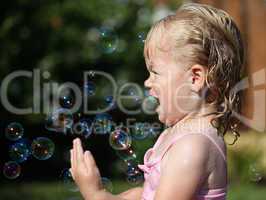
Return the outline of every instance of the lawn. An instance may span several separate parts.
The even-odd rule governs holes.
[[[21,185],[15,184],[17,185],[2,185],[0,188],[0,199],[3,200],[78,200],[82,199],[77,192],[70,191],[64,186],[60,183],[39,183],[26,183]],[[239,185],[234,184],[229,187],[228,200],[265,200],[266,194],[266,187],[250,184],[237,184]],[[113,193],[118,193],[123,191],[133,186],[121,181],[113,181]]]

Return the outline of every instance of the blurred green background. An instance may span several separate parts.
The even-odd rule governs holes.
[[[155,1],[137,0],[39,0],[32,1],[22,0],[2,1],[0,16],[0,77],[2,81],[9,74],[17,70],[30,70],[39,69],[43,72],[48,72],[52,75],[49,80],[42,80],[46,83],[49,81],[57,83],[72,82],[82,86],[83,72],[91,70],[101,70],[111,74],[119,84],[133,82],[142,86],[148,75],[143,56],[143,42],[152,22],[172,12],[181,5],[182,1],[170,1],[162,6]],[[44,161],[30,159],[21,165],[22,169],[21,175],[15,180],[6,179],[1,172],[0,179],[0,199],[9,200],[21,199],[34,200],[72,200],[80,198],[77,192],[70,192],[62,182],[60,174],[63,169],[69,167],[69,157],[68,152],[71,147],[71,141],[76,136],[70,135],[57,134],[48,131],[44,128],[45,114],[14,115],[1,106],[0,140],[1,152],[0,170],[9,159],[8,147],[11,143],[5,139],[4,132],[7,124],[14,121],[23,124],[25,131],[25,137],[31,140],[39,135],[51,138],[55,142],[56,150],[51,159]],[[228,199],[260,200],[265,199],[266,193],[265,181],[266,173],[266,139],[265,134],[243,129],[240,138],[236,144],[228,147],[228,158],[230,182]],[[109,145],[107,136],[94,136],[84,141],[84,146],[92,151],[103,176],[108,177],[113,183],[113,193],[118,193],[136,185],[127,182],[123,171],[124,169],[119,158]],[[33,104],[32,80],[19,80],[10,86],[9,98],[11,102],[19,107],[26,107]],[[142,113],[132,116],[128,116],[120,111],[115,110],[110,112],[113,118],[117,123],[124,122],[127,117],[134,117],[137,121],[146,122],[157,121],[157,117],[146,115]],[[144,140],[133,142],[133,148],[137,155],[137,160],[141,162],[145,152],[155,141],[157,137],[150,137]],[[109,94],[110,90],[108,83],[101,80],[97,86],[100,95],[90,101],[90,106],[97,107],[102,96]],[[94,115],[89,116],[92,120]],[[231,138],[227,138],[229,142]]]

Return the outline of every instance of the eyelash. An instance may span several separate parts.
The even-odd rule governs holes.
[[[156,75],[158,75],[160,74],[154,71],[152,71],[150,72]]]

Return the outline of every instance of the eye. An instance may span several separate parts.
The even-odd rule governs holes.
[[[159,75],[159,73],[153,70],[151,70],[151,73],[156,74],[154,75]]]

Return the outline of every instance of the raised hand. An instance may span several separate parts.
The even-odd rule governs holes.
[[[103,188],[101,182],[101,178],[99,170],[92,155],[89,150],[84,152],[84,151],[82,147],[80,139],[76,138],[73,142],[73,150],[72,148],[70,152],[71,154],[71,167],[70,171],[74,180],[79,188],[81,193],[86,200],[89,199],[93,199],[93,196],[99,192],[103,190]]]

